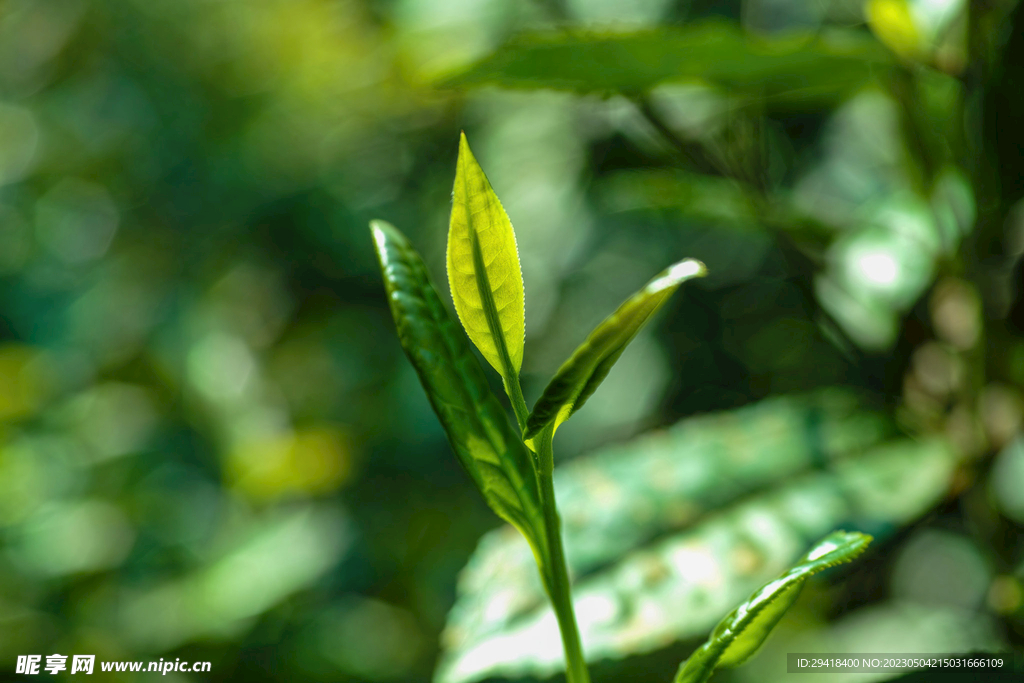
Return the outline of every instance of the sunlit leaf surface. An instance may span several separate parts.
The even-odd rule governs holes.
[[[758,589],[749,599],[727,615],[714,630],[706,643],[696,650],[681,667],[675,679],[676,683],[703,683],[708,680],[716,668],[737,666],[747,660],[764,642],[774,627],[797,598],[800,590],[809,577],[829,567],[852,561],[866,549],[871,537],[861,533],[836,531],[817,543],[782,576]]]
[[[901,0],[869,0],[865,5],[865,16],[871,29],[882,42],[900,56],[908,58],[919,57],[924,52],[923,38],[914,18],[911,3]]]
[[[652,651],[677,640],[702,636],[754,589],[782,573],[819,538],[841,526],[881,536],[922,514],[946,492],[957,460],[943,443],[891,439],[888,423],[843,392],[827,391],[802,397],[778,397],[737,411],[687,419],[663,432],[603,450],[556,469],[555,486],[565,526],[565,541],[571,572],[577,577],[574,594],[585,652],[592,661]],[[557,633],[527,546],[503,529],[486,535],[460,579],[459,597],[450,614],[436,681],[458,683],[490,676],[549,675],[561,665]]]
[[[504,378],[507,386],[513,382],[522,365],[525,334],[524,288],[515,236],[512,225],[503,207],[473,155],[464,134],[460,138],[460,147],[453,194],[453,204],[448,235],[447,270],[453,300],[460,319],[469,337],[487,360]]]

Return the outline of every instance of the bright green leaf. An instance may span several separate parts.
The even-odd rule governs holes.
[[[425,265],[407,239],[394,227],[382,221],[372,221],[371,230],[383,275],[389,303],[402,345],[418,374],[430,401],[458,457],[496,513],[521,531],[535,549],[545,548],[539,490],[530,455],[511,425],[503,408],[491,391],[466,336],[444,307],[429,279]]]
[[[558,426],[580,408],[601,383],[629,343],[648,320],[668,299],[683,281],[706,274],[706,267],[700,262],[690,258],[673,265],[661,273],[619,307],[614,313],[599,324],[583,343],[559,369],[546,388],[526,421],[525,438],[530,440],[547,427],[554,433]]]
[[[831,104],[878,78],[893,61],[887,51],[874,40],[851,31],[836,31],[772,38],[754,36],[722,21],[695,22],[679,28],[609,33],[586,31],[526,34],[516,38],[464,72],[447,79],[442,85],[460,87],[489,84],[515,88],[550,88],[583,93],[591,92],[641,94],[666,81],[699,79],[746,95],[785,103],[789,106]]]
[[[926,40],[916,22],[911,4],[905,0],[868,0],[863,9],[869,26],[877,37],[897,54],[907,59],[920,58],[925,55]]]
[[[507,392],[518,386],[518,373],[522,365],[525,331],[524,289],[515,236],[511,222],[483,172],[473,155],[463,133],[460,140],[447,249],[447,270],[452,297],[459,317],[468,335],[487,361],[503,376]]]
[[[863,552],[872,539],[863,533],[838,531],[831,534],[817,544],[790,569],[777,579],[761,587],[746,601],[725,617],[713,631],[707,642],[695,651],[681,667],[675,679],[675,683],[703,683],[708,680],[716,668],[736,666],[748,659],[765,641],[770,632],[797,598],[800,590],[809,577],[826,568],[851,561]]]

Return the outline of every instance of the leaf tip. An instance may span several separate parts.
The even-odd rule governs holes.
[[[702,277],[706,276],[708,271],[706,265],[702,261],[695,259],[686,259],[681,263],[690,263],[693,270],[692,277]]]
[[[474,158],[468,142],[468,139],[463,129],[460,133],[459,147],[458,160],[460,163],[467,158],[471,159]]]
[[[668,276],[674,280],[679,281],[695,277],[704,277],[707,273],[707,269],[704,263],[696,259],[689,258],[678,262],[668,269]]]
[[[873,540],[872,536],[859,532],[836,531],[831,534],[814,546],[805,557],[805,562],[817,564],[823,568],[849,562],[861,555]]]
[[[389,239],[396,239],[400,234],[394,226],[387,222],[379,219],[374,219],[369,222],[371,235],[378,252],[382,253]]]
[[[652,293],[674,287],[687,280],[698,277],[704,277],[707,273],[707,269],[703,262],[696,259],[689,258],[678,262],[669,267],[659,276],[649,283],[647,290]]]

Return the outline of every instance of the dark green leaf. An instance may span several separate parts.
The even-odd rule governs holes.
[[[697,174],[680,170],[647,169],[622,171],[610,174],[602,181],[597,198],[611,211],[627,211],[647,209],[666,209],[679,210],[686,218],[723,224],[748,226],[757,224],[757,210],[752,189],[733,179]]]
[[[621,171],[610,174],[598,184],[596,195],[609,211],[671,210],[688,221],[694,220],[739,229],[765,229],[778,230],[825,247],[831,242],[834,231],[801,211],[791,202],[778,199],[770,203],[758,203],[755,189],[732,179],[693,173],[681,170],[646,169]]]
[[[511,425],[503,408],[491,391],[466,335],[445,309],[432,284],[422,260],[404,236],[392,226],[382,221],[372,221],[371,230],[383,274],[388,299],[401,343],[418,374],[430,401],[458,457],[496,513],[521,531],[536,549],[545,548],[539,490],[530,455]]]
[[[442,83],[447,86],[472,86],[491,84],[507,87],[560,89],[578,92],[605,92],[642,93],[668,80],[698,79],[753,95],[797,104],[831,102],[864,86],[892,61],[887,51],[871,38],[854,32],[833,32],[818,36],[800,35],[783,38],[762,38],[749,35],[732,25],[715,21],[691,24],[683,28],[648,30],[631,33],[563,32],[519,36],[486,59]]]
[[[559,369],[546,388],[526,421],[525,438],[530,440],[548,426],[552,432],[582,406],[603,380],[629,343],[648,320],[668,299],[685,280],[706,275],[706,268],[698,260],[686,259],[675,264],[661,273],[619,307],[614,313],[599,324],[583,343]]]
[[[800,590],[809,577],[826,568],[851,561],[863,552],[872,539],[867,535],[855,532],[836,531],[820,541],[790,569],[775,580],[763,586],[752,594],[749,599],[726,616],[713,631],[707,642],[695,651],[681,667],[675,679],[675,683],[706,683],[716,668],[735,666],[745,661],[764,643],[770,632],[797,598]]]

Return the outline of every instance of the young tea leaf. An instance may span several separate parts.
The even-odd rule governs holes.
[[[673,683],[703,683],[709,679],[716,668],[738,666],[755,653],[767,638],[770,632],[797,598],[800,590],[810,576],[832,566],[851,561],[863,552],[872,539],[863,533],[838,531],[831,534],[817,544],[793,567],[777,579],[765,585],[721,621],[706,642],[682,664]]]
[[[468,339],[446,310],[430,281],[426,268],[420,257],[401,232],[384,221],[372,221],[371,231],[384,278],[389,303],[402,345],[418,374],[430,401],[458,457],[496,513],[519,529],[542,558],[545,538],[538,485],[530,455],[511,425],[503,408],[488,386],[483,370],[472,352]]]
[[[525,438],[532,439],[549,425],[553,434],[557,427],[580,408],[601,383],[629,343],[648,320],[668,299],[683,282],[694,277],[703,277],[706,273],[705,265],[695,259],[686,259],[675,264],[661,273],[619,307],[614,313],[599,324],[583,343],[559,369],[549,383],[526,421]]]
[[[502,375],[507,391],[512,391],[512,384],[518,389],[518,374],[522,364],[525,332],[524,288],[515,236],[511,222],[469,147],[466,137],[461,134],[447,249],[447,270],[452,297],[459,317],[468,335],[487,361]]]

